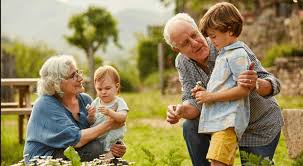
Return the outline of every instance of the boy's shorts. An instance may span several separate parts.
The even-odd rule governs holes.
[[[211,137],[211,140],[207,155],[206,159],[207,158],[209,160],[215,160],[223,163],[229,165],[233,165],[236,154],[237,147],[238,147],[236,134],[234,130],[234,128],[227,128],[227,129],[213,133]]]

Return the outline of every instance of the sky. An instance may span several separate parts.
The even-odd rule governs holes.
[[[1,0],[1,35],[7,36],[13,39],[15,38],[30,43],[41,42],[46,44],[51,48],[56,49],[59,53],[74,54],[74,53],[83,55],[83,51],[77,49],[66,42],[63,35],[70,34],[67,24],[71,14],[80,13],[86,9],[90,5],[102,6],[108,11],[112,13],[114,17],[118,19],[119,37],[120,42],[124,49],[119,49],[110,45],[108,47],[108,51],[105,53],[100,53],[107,57],[114,57],[111,54],[118,56],[127,54],[135,45],[136,40],[133,32],[146,32],[148,24],[162,24],[173,14],[173,5],[166,7],[162,4],[160,0],[26,0],[22,1],[18,0]],[[133,14],[129,12],[135,12]]]
[[[109,10],[115,13],[125,9],[139,8],[142,9],[155,11],[156,10],[160,12],[163,12],[169,10],[173,10],[173,5],[170,5],[168,8],[163,5],[160,1],[161,0],[58,0],[56,1],[64,3],[66,4],[75,6],[80,7],[87,7],[88,5],[95,4],[101,5],[105,7]]]

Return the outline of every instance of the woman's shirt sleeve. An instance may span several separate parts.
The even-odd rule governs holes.
[[[39,142],[45,145],[55,148],[65,148],[69,146],[74,146],[79,142],[81,134],[81,129],[77,125],[77,124],[68,111],[64,107],[61,103],[54,98],[50,96],[44,96],[39,99],[33,108],[33,109],[27,132],[28,141],[32,141]]]

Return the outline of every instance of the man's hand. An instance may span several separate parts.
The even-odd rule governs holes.
[[[168,122],[171,124],[175,124],[178,123],[181,118],[182,110],[182,106],[178,104],[179,105],[169,105],[168,108],[166,120]]]
[[[126,151],[126,147],[124,143],[120,144],[113,144],[111,148],[111,151],[114,156],[118,157],[122,157],[124,155]]]
[[[256,72],[252,70],[245,70],[247,71],[243,71],[238,77],[238,81],[237,82],[238,84],[251,90],[254,90],[252,89],[256,88],[256,84],[258,77]]]

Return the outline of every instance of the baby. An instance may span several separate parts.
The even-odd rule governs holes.
[[[126,103],[122,97],[118,96],[120,89],[120,77],[116,69],[111,66],[102,66],[97,69],[94,74],[94,83],[95,89],[97,93],[97,98],[92,102],[91,106],[87,105],[88,113],[88,120],[91,126],[95,126],[100,123],[103,123],[109,117],[113,119],[118,122],[123,123],[126,121],[127,115],[129,109]],[[112,130],[105,134],[99,137],[100,142],[105,145],[105,151],[106,153],[105,158],[108,159],[113,157],[110,150],[111,146],[116,143],[121,143],[122,140],[126,131],[126,127],[125,125],[117,129]]]

